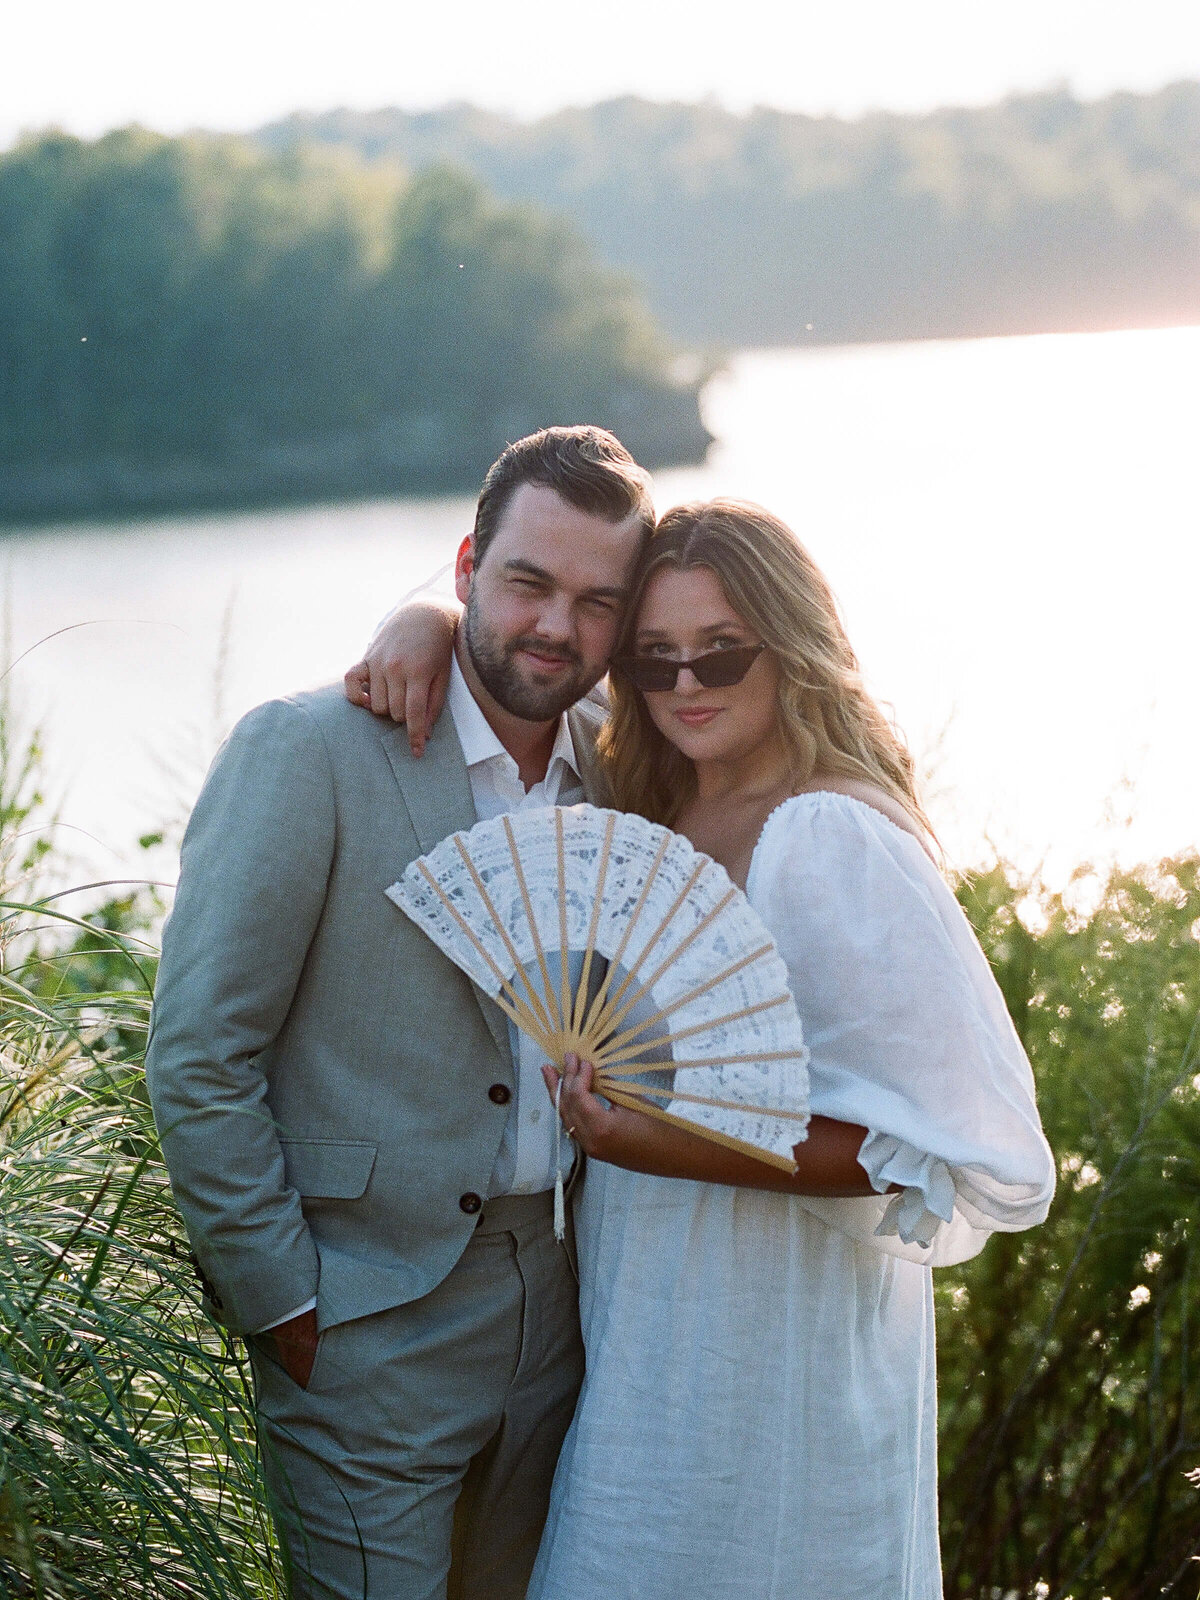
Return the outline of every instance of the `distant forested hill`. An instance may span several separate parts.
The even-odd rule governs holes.
[[[524,124],[461,105],[419,115],[393,110],[291,117],[257,136],[274,149],[309,141],[341,145],[415,168],[450,160],[477,174],[498,196],[534,200],[563,214],[587,235],[604,260],[637,276],[667,327],[688,340],[734,343],[821,342],[1157,325],[1200,319],[1200,83],[1180,83],[1149,95],[1121,94],[1082,104],[1063,89],[1015,98],[989,108],[908,116],[877,114],[852,122],[759,109],[740,117],[711,104],[659,104],[626,98]]]
[[[167,139],[134,128],[89,143],[57,134],[28,141],[0,158],[0,520],[475,486],[504,442],[547,423],[587,420],[613,426],[647,465],[700,459],[707,441],[694,387],[670,376],[674,353],[631,285],[599,265],[568,224],[525,205],[497,202],[467,173],[431,169],[410,180],[392,169],[369,170],[348,152],[267,152],[230,138]]]

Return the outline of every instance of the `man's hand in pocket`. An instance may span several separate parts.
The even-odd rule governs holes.
[[[311,1309],[269,1330],[275,1339],[280,1363],[294,1382],[302,1388],[307,1388],[315,1359],[318,1337],[316,1309]]]

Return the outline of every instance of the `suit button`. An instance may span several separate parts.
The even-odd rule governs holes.
[[[477,1193],[469,1192],[460,1197],[459,1206],[464,1213],[471,1214],[479,1213],[482,1207],[482,1199]]]
[[[504,1083],[495,1083],[488,1090],[489,1099],[498,1106],[506,1105],[511,1099],[511,1091]]]

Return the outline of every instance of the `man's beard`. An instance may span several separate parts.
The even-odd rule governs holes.
[[[464,621],[464,636],[468,655],[480,681],[498,705],[514,716],[533,722],[547,722],[555,719],[587,693],[595,680],[587,672],[578,653],[565,646],[551,648],[535,638],[526,636],[503,642],[496,638],[481,619],[473,594],[468,599]],[[570,663],[571,669],[565,678],[544,686],[531,683],[522,676],[514,658],[518,651],[526,649]]]

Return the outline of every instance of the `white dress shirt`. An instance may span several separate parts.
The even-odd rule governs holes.
[[[520,779],[517,763],[503,746],[471,692],[455,656],[452,662],[447,704],[464,755],[477,819],[483,821],[524,809],[581,803],[585,798],[567,718],[561,715],[545,779],[526,790]],[[555,1187],[555,1114],[540,1073],[543,1052],[510,1022],[510,1038],[516,1086],[487,1192],[488,1199],[510,1194],[535,1194]],[[258,1332],[265,1332],[315,1307],[316,1297]],[[568,1171],[575,1157],[564,1133],[563,1165]]]
[[[472,694],[455,657],[452,664],[447,703],[465,759],[477,820],[487,821],[501,815],[541,807],[578,804],[585,799],[567,718],[561,715],[545,779],[525,790],[516,762],[501,743]],[[487,1196],[541,1193],[553,1188],[555,1180],[554,1135],[556,1118],[540,1074],[545,1052],[509,1022],[515,1077],[515,1088]],[[569,1165],[573,1153],[564,1150],[563,1159]]]

